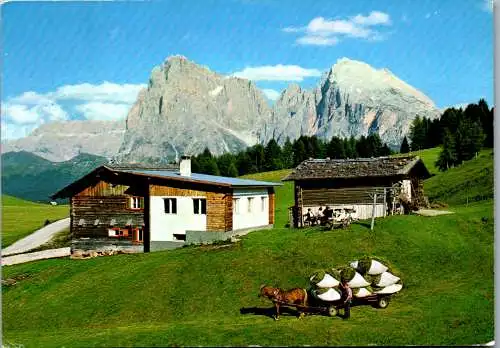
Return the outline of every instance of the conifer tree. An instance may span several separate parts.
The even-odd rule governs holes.
[[[400,153],[405,154],[410,152],[410,149],[406,135],[403,139],[400,149]]]

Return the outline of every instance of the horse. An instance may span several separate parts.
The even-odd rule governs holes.
[[[290,304],[294,304],[303,306],[307,306],[307,302],[308,296],[306,290],[301,288],[294,288],[290,290],[286,291],[280,288],[275,288],[270,286],[262,285],[260,289],[259,297],[266,297],[274,302],[276,310],[275,320],[279,320],[279,314],[280,302],[284,302]],[[299,314],[299,319],[305,315],[304,311],[297,307]]]

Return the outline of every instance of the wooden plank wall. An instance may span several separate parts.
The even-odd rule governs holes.
[[[129,186],[121,185],[113,185],[102,180],[93,185],[89,186],[75,196],[96,196],[100,197],[107,196],[116,196],[125,195],[125,191],[129,188]]]
[[[123,222],[119,225],[118,224],[114,227],[126,227],[123,221],[132,220],[132,226],[141,226],[144,222],[144,214],[143,210],[134,210],[128,209],[129,203],[129,197],[124,195],[122,196],[83,196],[79,195],[72,197],[71,203],[71,230],[75,238],[82,237],[108,237],[108,228],[111,228],[110,223],[112,219]],[[79,223],[80,219],[85,219],[85,225],[80,227]],[[95,227],[94,222],[98,218],[99,224]]]
[[[224,199],[225,199],[225,230],[223,231],[232,231],[233,227],[233,195],[231,194],[232,195],[227,194]]]
[[[321,189],[317,188],[303,188],[302,193],[303,204],[308,206],[342,204],[366,204],[373,203],[373,198],[370,193],[377,192],[377,202],[383,202],[384,188],[376,187],[360,187],[356,188],[338,188],[340,189],[325,188]]]
[[[274,190],[275,189],[272,188],[268,189],[268,196],[269,214],[269,224],[274,224],[275,222],[275,195]]]
[[[166,186],[160,185],[150,185],[150,195],[153,196],[206,196],[208,192],[198,190],[186,189]]]

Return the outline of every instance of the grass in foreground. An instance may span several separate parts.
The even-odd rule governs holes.
[[[52,222],[69,216],[69,205],[64,205],[52,206],[48,204],[41,204],[27,201],[6,195],[2,195],[2,249],[27,235],[44,226],[44,222],[48,219]]]
[[[226,248],[195,247],[148,254],[122,255],[75,261],[67,259],[47,260],[4,268],[4,279],[27,273],[29,277],[10,287],[3,287],[3,326],[4,343],[23,344],[27,347],[56,346],[131,346],[310,345],[469,345],[493,340],[494,291],[493,278],[493,201],[487,201],[456,209],[456,214],[435,217],[397,216],[376,220],[374,232],[362,224],[355,224],[344,230],[323,231],[316,228],[300,230],[278,228],[250,233],[237,244]],[[241,314],[239,309],[270,308],[272,303],[256,297],[261,283],[273,284],[285,288],[308,286],[307,277],[317,268],[341,265],[366,254],[376,255],[390,261],[393,271],[402,278],[405,286],[385,311],[367,306],[354,307],[350,321],[321,316],[309,316],[302,320],[284,314],[278,323],[265,315]]]

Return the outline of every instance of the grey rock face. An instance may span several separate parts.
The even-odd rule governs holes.
[[[287,136],[292,140],[302,135],[315,135],[329,140],[333,136],[345,137],[367,135],[373,133],[378,133],[383,141],[394,147],[399,147],[403,137],[408,133],[412,122],[417,115],[433,119],[439,116],[440,112],[429,98],[422,93],[398,78],[387,69],[377,70],[365,63],[342,58],[323,77],[318,87],[312,91],[303,91],[295,85],[289,86],[275,104],[272,111],[272,122],[267,128],[262,141],[265,142],[278,135],[281,144]]]
[[[23,138],[10,141],[2,145],[2,153],[25,151],[33,153],[41,157],[54,162],[60,162],[69,160],[81,153],[88,153],[110,158],[117,152],[122,142],[122,137],[125,130],[125,121],[89,121],[76,121],[54,122],[43,125],[36,129],[28,136]]]
[[[225,77],[193,63],[181,56],[172,56],[161,66],[153,69],[147,89],[140,92],[137,101],[128,114],[126,131],[123,143],[115,159],[119,162],[138,162],[145,159],[159,161],[177,159],[183,154],[198,154],[208,147],[212,154],[220,155],[225,152],[236,152],[256,143],[261,136],[261,131],[269,119],[270,113],[269,107],[262,92],[250,81],[233,77]]]

